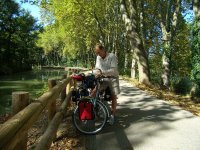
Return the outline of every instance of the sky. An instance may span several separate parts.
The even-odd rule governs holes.
[[[21,8],[25,8],[24,9],[29,11],[33,17],[37,19],[39,22],[40,20],[40,11],[39,7],[38,7],[35,5],[31,5],[31,4],[27,2],[23,3],[20,2],[24,0],[15,0],[16,2],[20,4]],[[29,0],[25,0],[23,1],[27,1]]]

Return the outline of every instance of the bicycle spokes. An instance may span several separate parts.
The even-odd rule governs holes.
[[[77,107],[74,112],[73,115],[73,122],[76,128],[81,132],[85,134],[95,134],[101,131],[105,124],[107,120],[107,113],[104,105],[98,101],[97,100],[96,107],[94,109],[94,119],[90,120],[81,120],[79,116],[79,108]]]

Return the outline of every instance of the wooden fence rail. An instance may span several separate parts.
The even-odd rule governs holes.
[[[27,133],[28,129],[34,124],[45,109],[48,109],[49,125],[46,131],[42,137],[39,143],[36,147],[36,149],[44,150],[49,148],[56,135],[57,130],[60,123],[66,111],[66,107],[71,95],[70,89],[74,82],[73,81],[70,77],[68,77],[59,82],[56,86],[55,81],[56,80],[50,80],[48,81],[49,85],[49,91],[45,93],[37,99],[20,111],[10,119],[3,124],[1,125],[0,132],[0,149],[7,150],[17,149],[16,148],[22,140],[22,136],[26,139]],[[58,112],[56,114],[56,100],[59,96],[61,93],[61,97],[65,98]],[[67,86],[67,96],[64,95],[63,92],[64,91]],[[22,149],[20,147],[20,150],[26,149],[26,147]],[[26,142],[28,140],[23,140],[24,141]],[[24,107],[23,105],[22,108]]]
[[[60,109],[56,114],[53,119],[50,123],[46,131],[43,135],[40,141],[35,149],[36,150],[44,150],[49,149],[53,140],[55,139],[57,130],[59,125],[61,122],[63,118],[65,113],[66,113],[67,104],[70,97],[71,97],[71,93],[69,94],[68,94],[65,100],[62,104]]]

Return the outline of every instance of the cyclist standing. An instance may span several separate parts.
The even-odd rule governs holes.
[[[114,118],[116,110],[117,102],[117,96],[120,92],[119,83],[118,63],[117,58],[113,53],[108,53],[105,49],[103,45],[99,43],[98,42],[95,46],[95,49],[94,49],[97,56],[96,60],[95,71],[96,69],[95,73],[97,77],[100,76],[112,76],[116,78],[111,79],[107,79],[109,80],[103,82],[100,86],[100,89],[104,89],[104,90],[108,87],[109,87],[111,94],[111,98],[110,98],[112,103],[111,108],[111,114],[109,122],[111,125],[114,124]]]

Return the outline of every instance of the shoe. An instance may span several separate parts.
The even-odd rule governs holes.
[[[108,121],[110,125],[113,125],[114,123],[114,115],[110,115],[109,120],[110,121]]]

